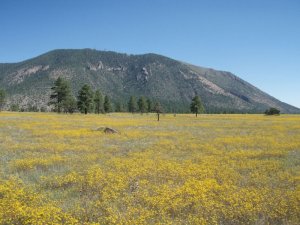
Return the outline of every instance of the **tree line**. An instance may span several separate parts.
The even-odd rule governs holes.
[[[70,85],[67,81],[59,77],[55,82],[53,87],[50,88],[52,92],[50,96],[50,100],[49,105],[53,107],[55,112],[62,113],[72,113],[78,111],[85,114],[92,113],[108,113],[113,111],[112,103],[110,97],[107,95],[103,95],[101,91],[96,89],[95,93],[90,86],[86,84],[82,86],[78,93],[77,98],[73,97]],[[134,96],[131,96],[127,104],[127,108],[123,103],[116,103],[114,111],[119,112],[144,113],[155,112],[159,114],[163,112],[163,108],[158,101],[154,102],[149,98],[142,96],[138,99]]]
[[[84,85],[82,86],[78,93],[77,100],[73,95],[71,90],[70,85],[67,81],[59,77],[55,82],[53,87],[50,88],[52,92],[50,96],[50,101],[47,105],[53,106],[54,111],[60,113],[64,112],[65,113],[72,113],[78,110],[79,111],[85,114],[94,112],[95,113],[107,113],[112,111],[112,105],[109,97],[105,95],[103,99],[102,93],[98,90],[94,93],[89,85]]]
[[[53,111],[60,113],[73,113],[78,111],[85,114],[90,113],[94,113],[101,114],[99,113],[120,112],[142,113],[156,112],[159,121],[159,114],[164,112],[163,107],[159,101],[154,102],[149,98],[142,96],[138,98],[131,96],[127,104],[120,102],[115,103],[114,107],[108,95],[102,95],[101,91],[96,89],[95,93],[90,86],[85,84],[81,88],[78,93],[77,98],[74,98],[69,82],[60,77],[54,82],[54,85],[51,89],[50,101],[49,101],[48,105],[53,107]],[[190,111],[195,114],[196,118],[200,113],[212,113],[210,111],[206,112],[203,104],[199,96],[194,96],[190,104]],[[10,111],[15,111],[46,112],[47,108],[43,105],[40,109],[35,105],[28,105],[26,109],[22,108],[20,109],[18,104],[10,104]],[[4,90],[0,88],[0,112],[4,108],[6,101],[6,94]],[[265,115],[280,115],[280,110],[272,107],[264,111]],[[229,113],[231,114],[235,112],[228,112],[224,111],[223,114]],[[218,111],[213,113],[221,113]]]
[[[138,98],[131,96],[126,104],[120,102],[116,103],[114,108],[109,95],[103,95],[100,90],[93,91],[91,87],[86,84],[81,87],[76,97],[76,99],[72,93],[72,90],[69,82],[63,78],[59,77],[51,88],[50,102],[49,100],[48,105],[52,107],[54,112],[63,113],[73,113],[78,111],[84,114],[92,113],[101,114],[99,113],[119,112],[144,113],[148,113],[153,112],[157,113],[158,121],[159,119],[159,115],[164,112],[163,107],[159,101],[154,101],[149,98],[142,96]],[[199,96],[195,96],[192,100],[190,107],[190,111],[196,115],[196,116],[200,113],[204,113],[205,109]],[[2,109],[5,103],[5,98],[6,96],[4,90],[0,90],[0,110]],[[25,111],[31,111],[35,112],[42,111],[48,111],[44,106],[39,110],[37,106],[28,106],[28,109]],[[12,104],[10,107],[12,111],[24,111],[19,109],[18,105]]]

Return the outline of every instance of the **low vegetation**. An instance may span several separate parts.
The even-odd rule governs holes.
[[[279,110],[275,108],[271,107],[271,108],[265,111],[265,115],[280,115],[280,110]]]
[[[296,224],[300,224],[300,117],[285,115],[278,117],[267,117],[260,115],[197,115],[175,115],[171,114],[161,115],[163,119],[157,124],[156,114],[115,113],[111,114],[89,114],[85,116],[77,114],[31,113],[0,112],[0,224]],[[121,132],[115,134],[105,134],[100,127],[111,127]]]

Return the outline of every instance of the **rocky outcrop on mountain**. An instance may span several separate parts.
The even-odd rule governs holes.
[[[17,84],[23,82],[23,80],[27,77],[37,73],[37,72],[44,71],[48,70],[49,69],[49,65],[44,66],[40,65],[35,65],[37,66],[25,67],[20,69],[16,71],[11,74],[10,75],[11,79],[9,83],[10,84]]]
[[[99,70],[104,69],[104,65],[103,65],[102,61],[99,61],[99,62],[95,64],[89,63],[88,64],[87,69],[92,71],[96,71]]]
[[[141,83],[145,83],[148,82],[149,76],[151,75],[150,72],[149,73],[146,67],[142,67],[141,71],[137,74],[136,79],[137,81]]]

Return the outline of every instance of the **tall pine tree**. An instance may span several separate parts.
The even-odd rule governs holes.
[[[52,105],[54,105],[55,111],[57,111],[59,113],[64,111],[67,112],[68,110],[67,105],[68,100],[72,98],[71,89],[69,83],[64,79],[60,77],[55,81],[55,82],[53,87],[51,88],[52,92],[51,97],[50,95],[50,100],[49,104]]]
[[[152,112],[152,108],[153,108],[151,99],[148,98],[147,101],[147,112]]]
[[[143,96],[139,98],[138,102],[139,112],[143,113],[147,112],[147,102],[145,97]]]
[[[133,113],[136,112],[137,108],[137,102],[135,96],[131,96],[129,101],[128,104],[128,108],[129,112]]]
[[[92,111],[93,105],[93,92],[90,87],[91,86],[84,84],[80,90],[79,89],[78,96],[78,103],[77,101],[78,108],[82,113],[87,114],[87,113]]]
[[[105,113],[113,112],[112,111],[112,105],[109,97],[106,95],[104,99],[104,109]]]
[[[194,113],[195,113],[195,114],[197,118],[198,113],[204,113],[205,111],[204,107],[199,96],[195,96],[192,100],[190,107],[191,112]]]
[[[104,111],[103,101],[103,97],[100,91],[101,90],[97,90],[95,93],[94,99],[95,113],[100,114],[98,113],[103,113]]]

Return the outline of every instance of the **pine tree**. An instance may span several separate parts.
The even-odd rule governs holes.
[[[142,97],[139,98],[138,103],[139,110],[141,113],[145,113],[147,110],[147,103],[146,98],[142,96]]]
[[[191,112],[194,113],[195,113],[195,114],[197,118],[198,113],[204,113],[205,111],[204,107],[199,96],[195,96],[192,100],[190,107]]]
[[[67,113],[71,113],[71,114],[75,112],[77,108],[77,102],[74,96],[73,95],[69,95],[63,103],[64,112]]]
[[[2,110],[5,104],[5,101],[6,95],[5,91],[0,89],[0,112]]]
[[[82,113],[86,114],[92,110],[93,106],[93,92],[89,86],[85,84],[85,86],[84,84],[80,90],[79,89],[78,96],[78,100],[77,104],[79,109]]]
[[[124,112],[124,106],[121,102],[118,102],[116,103],[115,112]]]
[[[156,102],[153,109],[157,114],[157,121],[161,120],[160,119],[160,113],[164,112],[163,111],[162,107],[159,102]]]
[[[128,108],[129,112],[133,113],[136,112],[137,108],[137,104],[136,99],[134,96],[131,96],[129,101],[128,104]]]
[[[95,93],[94,100],[95,109],[95,113],[100,114],[98,113],[102,113],[104,112],[103,103],[103,97],[100,91],[101,90],[97,90]]]
[[[67,111],[66,107],[65,109],[66,104],[65,101],[66,101],[70,98],[71,94],[71,89],[69,83],[65,80],[63,78],[59,77],[55,82],[53,87],[51,88],[52,92],[51,97],[50,95],[50,100],[49,104],[52,105],[54,105],[56,111],[59,113],[63,111]]]
[[[153,108],[151,99],[148,98],[147,101],[147,112],[152,112],[152,108]]]
[[[105,113],[113,112],[112,111],[112,107],[111,103],[110,98],[106,95],[104,99],[104,109]]]

